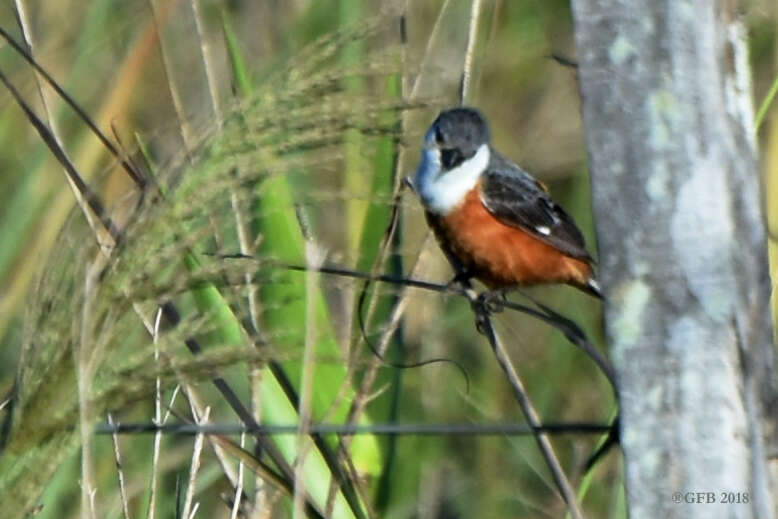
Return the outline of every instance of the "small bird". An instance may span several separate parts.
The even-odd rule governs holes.
[[[505,290],[513,287],[552,283],[569,284],[597,297],[602,297],[592,266],[593,260],[588,252],[581,232],[572,219],[550,196],[546,188],[527,172],[492,148],[489,128],[484,116],[477,110],[466,106],[442,111],[426,133],[419,166],[413,183],[424,206],[429,224],[434,231],[441,247],[457,271],[457,278],[477,278],[492,289]]]

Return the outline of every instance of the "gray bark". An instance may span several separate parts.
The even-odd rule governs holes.
[[[600,273],[606,297],[606,329],[618,381],[629,515],[633,518],[775,517],[775,499],[765,451],[773,433],[766,417],[774,416],[776,387],[768,268],[745,33],[729,0],[573,0],[575,32],[600,255]],[[739,496],[741,503],[722,503],[725,498]]]

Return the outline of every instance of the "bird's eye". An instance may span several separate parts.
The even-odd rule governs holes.
[[[450,148],[446,149],[441,149],[441,162],[444,168],[448,170],[456,167],[463,162],[464,158],[460,151],[456,148]]]
[[[444,141],[444,137],[439,127],[436,126],[435,131],[435,140],[438,145],[442,144]]]

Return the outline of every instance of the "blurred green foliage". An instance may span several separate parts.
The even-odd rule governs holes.
[[[194,275],[210,267],[207,289],[170,266],[193,251],[235,253],[238,243],[230,197],[234,192],[249,215],[258,257],[304,264],[305,232],[327,251],[329,262],[368,271],[377,266],[385,273],[408,274],[416,265],[427,229],[418,202],[407,192],[400,201],[401,229],[382,264],[376,260],[391,211],[390,200],[399,178],[414,171],[422,132],[442,106],[456,104],[470,10],[468,2],[408,1],[406,46],[400,44],[396,13],[370,23],[386,3],[373,0],[266,2],[199,0],[223,105],[230,107],[232,133],[220,134],[211,104],[190,2],[154,0],[187,121],[197,139],[189,153],[169,94],[171,78],[163,67],[148,0],[64,0],[45,6],[20,0],[29,22],[33,54],[84,107],[107,134],[113,126],[128,152],[142,161],[132,144],[138,136],[176,199],[172,209],[148,211],[125,249],[143,251],[114,266],[116,283],[102,292],[99,330],[108,336],[95,383],[97,406],[118,411],[124,420],[151,421],[155,375],[170,390],[182,369],[211,402],[219,398],[205,383],[210,373],[191,357],[181,356],[182,367],[159,374],[142,324],[118,288],[136,282],[150,298],[174,293],[189,315],[186,330],[207,330],[215,325],[196,313],[214,302],[198,305],[190,289],[206,290],[213,297],[244,302],[223,315],[235,319],[247,318],[243,294],[224,285],[213,294],[218,267],[204,255],[190,267]],[[23,470],[38,472],[24,484],[44,490],[40,517],[80,517],[80,478],[73,357],[63,351],[81,338],[84,270],[98,253],[59,166],[6,91],[0,96],[0,391],[9,391],[20,372],[47,407],[35,410],[42,429],[2,464],[1,480]],[[574,57],[570,11],[566,1],[485,1],[474,62],[473,102],[489,116],[496,146],[541,178],[584,229],[590,248],[596,249],[575,72],[550,59],[553,53]],[[531,437],[403,437],[379,440],[381,454],[362,452],[366,483],[380,517],[562,517],[565,510]],[[366,410],[372,422],[521,422],[517,406],[464,300],[411,289],[408,311],[386,357],[402,362],[447,356],[468,367],[470,393],[452,366],[439,364],[401,371],[382,367]],[[317,348],[316,399],[346,399],[329,421],[340,418],[373,359],[365,348],[354,316],[362,283],[322,274],[320,294],[306,293],[306,274],[275,270],[260,282],[263,328],[274,345],[267,355],[299,366],[308,327],[313,326],[325,350]],[[525,316],[503,311],[497,325],[544,421],[609,421],[614,413],[613,393],[589,360],[553,329]],[[46,98],[67,150],[80,170],[110,204],[118,221],[128,218],[130,183],[76,116],[47,89]],[[751,40],[755,98],[758,105],[775,78],[777,12],[771,1],[750,1],[744,13]],[[582,501],[590,517],[625,517],[620,456],[613,453],[593,473]],[[121,439],[133,518],[146,515],[152,438],[140,436]],[[602,344],[598,305],[568,287],[533,288],[532,294],[581,324],[595,343]],[[163,440],[158,514],[174,515],[176,476],[187,477],[192,438],[170,437]],[[99,517],[121,517],[110,438],[95,438]],[[195,498],[202,503],[198,517],[229,517],[219,494],[229,488],[208,446]],[[553,441],[574,485],[582,483],[581,465],[598,441],[597,437],[563,436]],[[41,115],[45,114],[32,70],[6,47],[0,49],[0,65]],[[375,342],[401,294],[397,287],[373,284],[366,300],[375,303],[368,336]],[[223,352],[225,372],[247,402],[253,390],[247,366],[256,366],[255,352]],[[444,282],[452,275],[434,244],[423,253],[416,277]],[[0,5],[0,24],[21,39],[14,5]],[[304,320],[307,296],[316,298],[316,323]],[[152,271],[160,285],[147,287],[132,275]],[[222,403],[213,409],[218,421],[236,420]],[[403,107],[413,88],[420,107]],[[776,138],[765,143],[766,154],[778,154]],[[245,183],[231,176],[233,168],[246,173]],[[63,352],[42,347],[60,344]]]

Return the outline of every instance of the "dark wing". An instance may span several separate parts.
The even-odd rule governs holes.
[[[492,151],[492,155],[488,169],[484,176],[482,187],[482,201],[487,210],[505,224],[527,231],[566,254],[573,257],[591,261],[591,257],[587,251],[583,236],[573,220],[561,207],[554,202],[539,182],[521,168]]]

